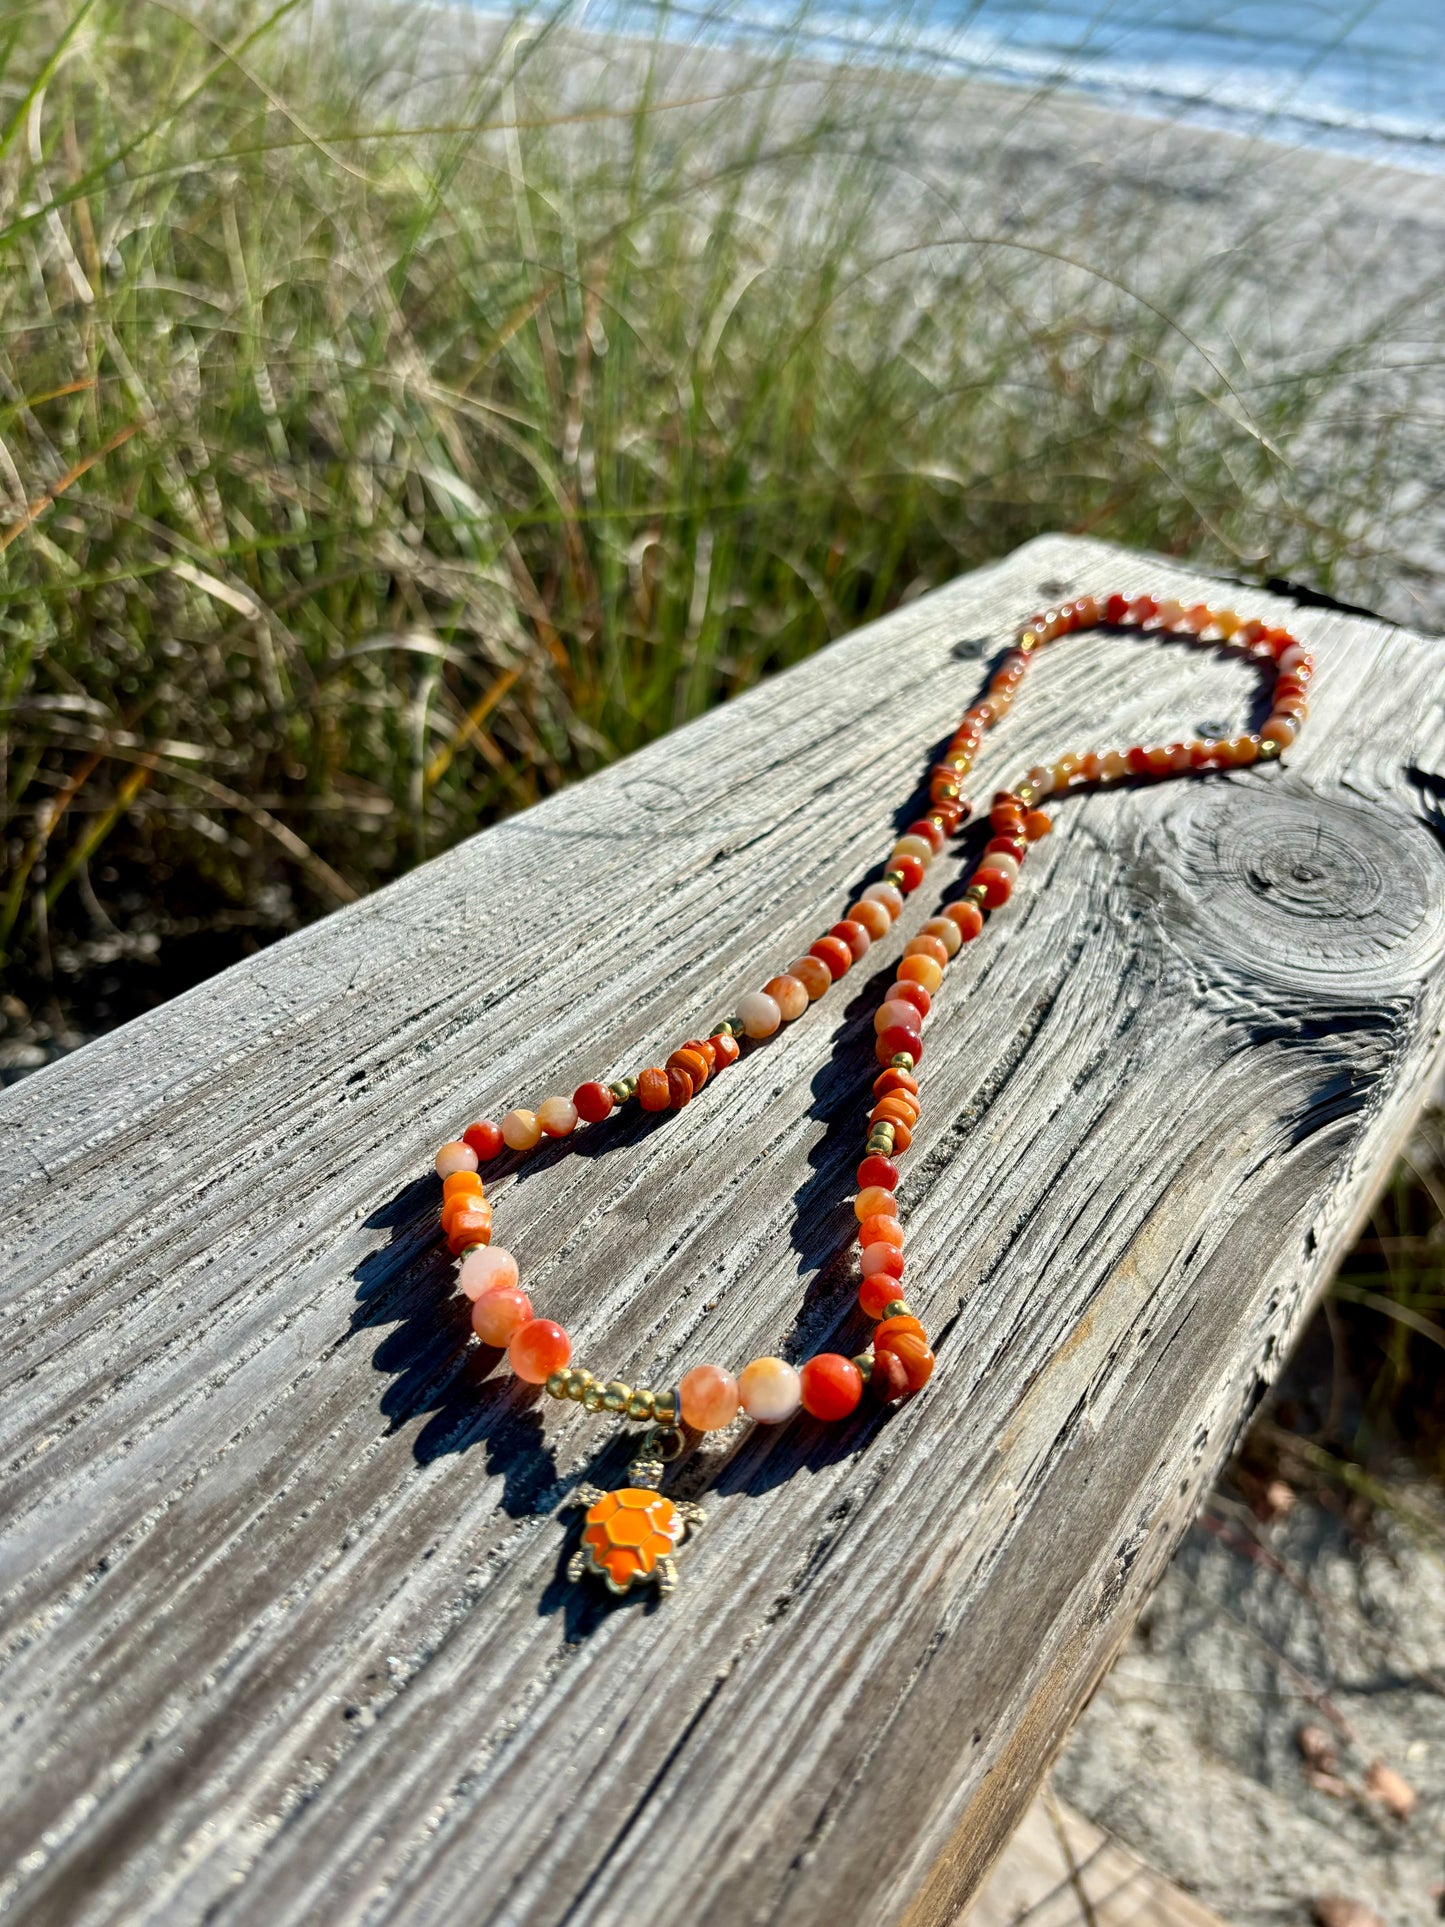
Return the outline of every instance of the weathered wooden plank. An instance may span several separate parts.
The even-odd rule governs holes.
[[[723,1438],[691,1469],[711,1514],[666,1608],[615,1607],[564,1582],[560,1499],[626,1459],[591,1416],[529,1396],[474,1348],[432,1232],[431,1148],[470,1116],[646,1062],[797,952],[885,853],[899,797],[977,686],[982,659],[1041,597],[1141,579],[1139,566],[1096,542],[1050,537],[835,646],[819,658],[17,1087],[0,1099],[0,1191],[6,1210],[1,1682],[12,1742],[0,1764],[4,1898],[17,1921],[607,1921],[663,1912],[695,1923],[945,1921],[978,1882],[1351,1231],[1439,1056],[1445,981],[1438,796],[1445,751],[1437,645],[1377,623],[1281,605],[1321,658],[1315,715],[1291,766],[1067,802],[1010,909],[950,973],[928,1038],[927,1107],[905,1177],[913,1297],[941,1339],[929,1393],[884,1420]],[[875,1003],[900,933],[839,992],[660,1128],[629,1118],[496,1189],[499,1232],[594,1368],[664,1384],[691,1360],[856,1342],[847,1197]],[[1253,685],[1244,667],[1177,645],[1086,636],[1056,646],[989,747],[979,790],[1061,749],[1243,718]],[[1192,598],[1218,585],[1154,564],[1148,579]]]

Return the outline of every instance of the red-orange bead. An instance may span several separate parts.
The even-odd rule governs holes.
[[[921,858],[911,855],[905,855],[892,861],[891,867],[900,879],[898,887],[907,895],[921,886],[925,872]]]
[[[684,1045],[670,1055],[665,1067],[670,1072],[675,1069],[684,1071],[690,1079],[694,1093],[702,1088],[711,1070],[706,1057],[692,1046]]]
[[[941,939],[923,931],[909,941],[904,950],[904,956],[926,956],[932,958],[942,969],[948,964],[949,954]]]
[[[497,1124],[483,1121],[471,1124],[463,1134],[463,1140],[476,1154],[479,1159],[485,1161],[499,1154],[505,1145],[502,1134]]]
[[[893,1057],[905,1053],[911,1054],[915,1064],[921,1057],[923,1049],[921,1031],[908,1029],[901,1024],[892,1024],[876,1037],[875,1054],[880,1064],[889,1065]]]
[[[828,969],[835,982],[839,980],[851,966],[854,960],[852,950],[837,936],[827,935],[811,944],[809,954],[820,960]]]
[[[1047,813],[1039,809],[1033,809],[1026,812],[1023,825],[1024,837],[1029,842],[1036,841],[1051,832],[1054,823]]]
[[[866,927],[859,921],[852,919],[844,919],[832,925],[828,934],[847,945],[854,961],[858,961],[870,948],[872,939]]]
[[[872,1090],[875,1097],[880,1099],[894,1092],[901,1092],[916,1098],[919,1088],[916,1077],[911,1073],[900,1069],[890,1068],[880,1073],[874,1080]]]
[[[606,1119],[614,1108],[615,1100],[606,1086],[596,1081],[588,1081],[579,1086],[573,1095],[572,1102],[580,1118],[589,1123],[598,1123]]]
[[[806,1361],[800,1372],[801,1400],[804,1410],[817,1419],[828,1422],[841,1421],[855,1411],[861,1399],[863,1384],[860,1370],[847,1358],[838,1354],[822,1353]]]
[[[740,1054],[740,1047],[734,1037],[726,1033],[721,1033],[710,1040],[713,1046],[718,1068],[725,1068],[736,1062]]]
[[[551,1320],[534,1318],[519,1326],[508,1344],[508,1356],[513,1372],[527,1383],[542,1384],[553,1372],[565,1369],[571,1358],[571,1341],[563,1327]]]
[[[869,1379],[869,1390],[882,1404],[894,1403],[907,1395],[910,1389],[908,1372],[902,1360],[891,1350],[875,1353]]]
[[[479,1192],[458,1192],[444,1199],[440,1215],[441,1229],[449,1237],[458,1218],[464,1216],[491,1219],[491,1207],[484,1194]]]
[[[927,1017],[931,1008],[931,997],[923,985],[910,980],[901,980],[892,985],[887,994],[887,1000],[909,1003],[916,1009],[920,1017]]]
[[[660,1067],[651,1067],[642,1071],[638,1078],[637,1097],[642,1109],[651,1112],[663,1111],[669,1107],[671,1096],[667,1071]]]
[[[888,1356],[896,1358],[903,1367],[909,1393],[915,1392],[928,1382],[934,1369],[935,1360],[924,1335],[910,1331],[903,1331],[890,1338],[886,1344],[880,1346],[875,1336],[875,1357]],[[888,1320],[889,1327],[902,1321]]]
[[[885,1270],[878,1270],[863,1278],[858,1295],[859,1308],[871,1319],[880,1319],[890,1304],[898,1301],[903,1288],[900,1281],[901,1273],[894,1275]],[[902,1253],[890,1252],[888,1247],[876,1247],[893,1259],[902,1265]]]
[[[931,847],[935,855],[940,854],[943,850],[945,839],[942,831],[938,825],[927,818],[920,818],[909,825],[905,833],[922,837]]]
[[[984,925],[983,914],[973,902],[959,901],[947,906],[944,913],[955,923],[964,942],[973,941],[981,932]]]
[[[862,1160],[856,1172],[857,1187],[861,1191],[873,1186],[881,1186],[890,1191],[896,1189],[900,1175],[896,1166],[890,1159],[876,1154],[871,1154]]]
[[[996,909],[1008,901],[1012,891],[1012,880],[1005,872],[983,865],[975,872],[971,881],[985,889],[985,903],[989,909]]]
[[[1027,842],[1025,836],[1015,837],[995,836],[986,843],[983,854],[985,857],[997,853],[1007,854],[1016,862],[1022,864],[1027,854]]]
[[[694,1093],[694,1086],[691,1078],[685,1070],[675,1068],[665,1071],[669,1095],[669,1109],[680,1110],[689,1102]]]

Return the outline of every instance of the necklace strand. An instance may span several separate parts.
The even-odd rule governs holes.
[[[441,1223],[481,1341],[506,1350],[513,1373],[558,1398],[665,1428],[722,1429],[742,1411],[759,1423],[778,1424],[802,1409],[819,1421],[840,1421],[857,1409],[865,1389],[887,1404],[919,1391],[935,1370],[926,1330],[903,1296],[904,1236],[897,1209],[898,1158],[907,1152],[921,1113],[919,1071],[925,1023],[949,962],[1010,898],[1031,845],[1053,827],[1043,799],[1087,787],[1275,761],[1305,720],[1314,660],[1289,631],[1221,610],[1146,595],[1079,598],[1033,617],[1001,658],[984,698],[967,709],[942,759],[929,772],[929,808],[897,839],[884,872],[801,958],[739,1001],[735,1014],[674,1050],[664,1064],[613,1081],[587,1080],[570,1097],[550,1096],[533,1111],[510,1109],[499,1124],[478,1121],[440,1149],[434,1164],[443,1184]],[[680,1111],[712,1076],[739,1061],[741,1037],[759,1043],[801,1015],[888,933],[934,860],[974,813],[961,789],[987,730],[1006,717],[1033,657],[1042,646],[1066,634],[1092,628],[1151,631],[1224,647],[1275,667],[1272,711],[1259,733],[1061,756],[995,796],[988,816],[991,833],[965,891],[908,942],[874,1021],[880,1071],[872,1085],[864,1154],[856,1175],[861,1309],[875,1323],[870,1348],[855,1359],[824,1351],[796,1367],[779,1357],[757,1357],[736,1375],[714,1362],[694,1365],[673,1389],[654,1391],[573,1367],[571,1339],[560,1324],[535,1314],[511,1253],[491,1243],[492,1213],[478,1167],[507,1149],[518,1153],[603,1123],[617,1107],[636,1101],[645,1112]],[[652,1440],[633,1471],[649,1486],[662,1475]]]

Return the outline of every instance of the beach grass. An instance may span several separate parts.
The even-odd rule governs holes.
[[[684,720],[877,613],[1045,529],[1080,529],[1251,575],[1287,571],[1355,593],[1391,561],[1376,534],[1392,479],[1389,409],[1359,425],[1359,385],[1385,352],[1395,316],[1310,355],[1262,360],[1227,312],[1240,270],[1149,247],[1148,215],[981,234],[979,195],[931,188],[913,199],[899,132],[942,110],[930,77],[901,65],[883,81],[803,61],[786,38],[727,58],[667,39],[607,47],[556,19],[470,37],[424,9],[346,29],[293,5],[207,7],[198,19],[138,0],[29,0],[0,29],[0,723],[7,847],[0,933],[12,995],[62,1008],[96,961],[163,955],[179,933],[209,928],[234,947],[300,923]]]

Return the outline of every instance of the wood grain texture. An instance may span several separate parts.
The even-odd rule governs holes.
[[[1445,1022],[1440,648],[1387,626],[1237,594],[1242,607],[1294,620],[1321,660],[1314,717],[1290,766],[1065,801],[1014,902],[950,971],[928,1037],[926,1108],[903,1182],[912,1297],[936,1333],[941,1367],[927,1393],[884,1419],[723,1436],[686,1469],[711,1513],[667,1606],[615,1605],[562,1577],[572,1538],[554,1514],[577,1480],[612,1478],[628,1454],[598,1418],[533,1396],[475,1347],[433,1230],[432,1148],[472,1117],[654,1060],[788,960],[877,868],[907,795],[1013,624],[1050,595],[1139,584],[1218,599],[1218,584],[1080,539],[1046,538],[871,627],[712,715],[23,1083],[0,1099],[4,1251],[2,1904],[17,1922],[615,1922],[945,1922],[973,1889],[1143,1598],[1346,1240],[1420,1099]],[[632,1116],[536,1159],[495,1190],[498,1236],[592,1368],[660,1385],[700,1358],[857,1346],[849,1199],[876,1000],[903,939],[960,873],[937,865],[895,936],[804,1019],[661,1125]],[[1257,687],[1246,666],[1181,645],[1090,635],[1049,651],[976,772],[983,795],[1046,753],[1245,719]]]

